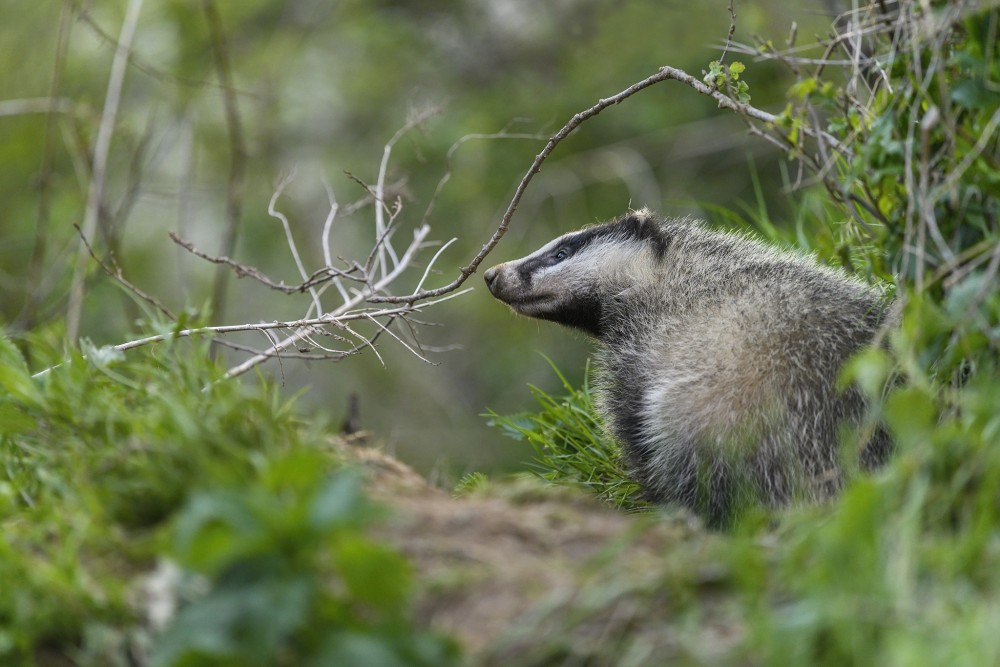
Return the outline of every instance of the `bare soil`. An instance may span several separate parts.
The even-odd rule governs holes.
[[[659,513],[623,514],[579,493],[524,477],[496,483],[459,498],[433,486],[406,465],[376,449],[352,447],[350,455],[367,474],[371,495],[392,509],[392,517],[377,530],[411,559],[419,586],[417,615],[430,625],[459,639],[474,665],[636,665],[733,663],[732,651],[744,637],[743,625],[727,603],[729,568],[719,553],[719,540],[688,515]]]

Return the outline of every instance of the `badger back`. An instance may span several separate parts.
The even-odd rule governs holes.
[[[528,256],[492,267],[485,272],[484,277],[491,294],[517,313],[531,317],[552,321],[579,329],[598,337],[602,336],[606,312],[620,296],[653,284],[660,278],[658,269],[671,241],[669,231],[646,211],[638,211],[613,221],[561,236]]]

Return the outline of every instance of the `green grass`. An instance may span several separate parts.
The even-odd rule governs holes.
[[[538,387],[530,386],[530,390],[539,407],[538,411],[530,411],[508,416],[502,416],[492,411],[488,413],[489,423],[513,439],[526,442],[532,447],[534,458],[529,467],[532,472],[547,482],[583,488],[601,500],[617,508],[629,510],[647,506],[639,496],[640,487],[626,475],[623,469],[619,445],[604,430],[593,408],[590,389],[586,381],[581,388],[573,387],[559,370],[550,363],[565,392],[562,396],[553,396]]]

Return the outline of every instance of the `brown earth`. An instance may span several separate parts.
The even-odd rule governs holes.
[[[524,477],[493,484],[458,498],[432,486],[406,465],[374,448],[350,447],[349,456],[368,474],[370,495],[392,508],[392,517],[378,532],[411,559],[419,585],[417,615],[433,627],[458,638],[475,665],[639,665],[732,663],[732,652],[746,633],[733,605],[726,605],[730,571],[718,549],[721,542],[688,515],[659,513],[627,514],[615,511],[580,493]]]

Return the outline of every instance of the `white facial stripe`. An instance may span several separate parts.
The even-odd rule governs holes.
[[[554,252],[559,248],[570,235],[564,235],[553,240],[546,244],[538,250],[518,262],[518,263],[542,257]]]

